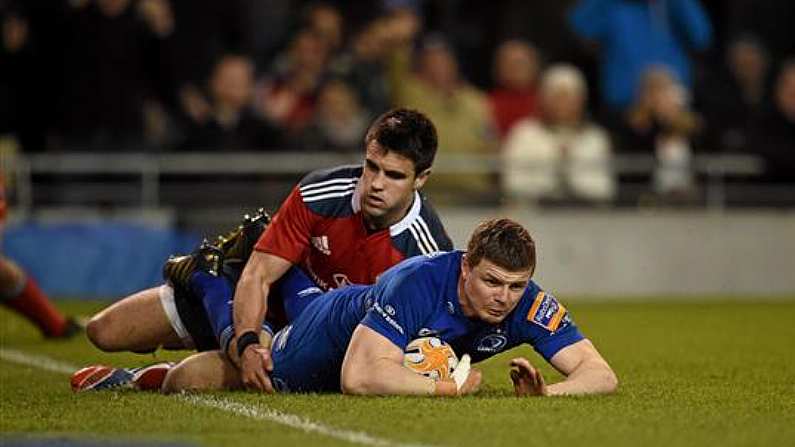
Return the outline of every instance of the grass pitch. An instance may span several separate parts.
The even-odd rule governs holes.
[[[795,445],[795,296],[785,300],[742,302],[704,301],[700,302],[660,301],[651,302],[567,303],[583,332],[592,339],[620,377],[620,387],[617,395],[555,398],[514,398],[506,364],[513,355],[522,354],[543,369],[548,383],[562,379],[529,348],[512,351],[477,366],[484,371],[484,384],[479,395],[458,399],[408,398],[368,398],[333,395],[262,395],[240,392],[192,396],[172,396],[126,391],[74,394],[70,391],[67,370],[95,363],[131,366],[152,362],[156,357],[130,354],[102,354],[82,338],[64,342],[45,341],[22,319],[0,308],[0,446],[12,441],[42,440],[42,446],[57,439],[86,440],[99,444],[121,442],[150,445],[161,443],[214,446],[269,445],[295,445],[560,446],[764,446]],[[69,313],[90,314],[108,303],[62,302],[58,304]],[[159,352],[155,359],[177,359],[185,354]],[[13,353],[26,355],[27,363],[11,359]],[[43,356],[61,363],[52,363],[33,356]]]

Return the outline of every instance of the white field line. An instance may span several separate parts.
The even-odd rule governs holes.
[[[176,397],[181,400],[193,405],[211,408],[257,420],[271,422],[309,433],[321,435],[355,444],[378,447],[431,447],[427,445],[402,443],[380,438],[361,432],[339,429],[310,420],[301,416],[282,412],[262,406],[253,406],[240,403],[224,398],[191,394],[183,394]],[[0,348],[0,359],[57,373],[70,374],[76,371],[78,367],[43,356],[5,348]]]

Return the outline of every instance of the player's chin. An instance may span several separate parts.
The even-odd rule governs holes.
[[[490,324],[494,324],[502,322],[505,318],[507,314],[503,313],[499,313],[490,311],[481,311],[480,319],[485,322]]]
[[[365,201],[362,205],[362,209],[367,215],[375,217],[381,217],[387,214],[388,209],[385,204],[377,203],[377,204],[369,201]]]

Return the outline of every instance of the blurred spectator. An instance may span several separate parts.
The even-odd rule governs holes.
[[[307,29],[298,32],[291,42],[286,53],[278,57],[271,72],[256,86],[256,107],[259,113],[276,126],[284,130],[290,135],[295,135],[304,129],[312,119],[318,90],[327,75],[328,49],[325,41],[316,33]]]
[[[208,114],[197,116],[195,121],[191,121],[186,133],[187,137],[180,147],[184,150],[205,150],[209,151],[266,149],[278,148],[280,144],[275,131],[254,113],[252,106],[254,79],[254,65],[248,58],[237,55],[225,55],[218,61],[209,80],[209,88],[211,95]]]
[[[510,40],[501,44],[497,49],[494,64],[495,88],[488,94],[500,138],[504,138],[512,126],[523,117],[536,116],[536,80],[539,69],[539,57],[536,49],[528,43],[520,40]]]
[[[342,152],[360,151],[363,138],[369,122],[369,116],[362,108],[354,91],[346,84],[339,80],[332,80],[324,85],[320,92],[314,118],[311,124],[302,132],[291,143],[301,149],[316,150],[326,150]]]
[[[613,199],[616,189],[616,182],[611,170],[611,151],[609,139],[605,131],[585,118],[587,89],[584,78],[579,70],[569,65],[555,65],[545,71],[541,82],[540,95],[540,115],[538,119],[526,118],[518,122],[509,133],[503,149],[504,166],[502,176],[503,190],[509,198],[521,200],[532,199],[576,199],[590,201],[604,201]]]
[[[153,96],[151,80],[156,79],[155,70],[148,56],[154,51],[162,36],[161,30],[142,9],[134,8],[130,0],[100,0],[75,8],[68,18],[68,41],[65,48],[66,66],[64,94],[62,99],[60,131],[64,148],[80,150],[111,150],[140,149],[144,146],[143,113],[146,99]]]
[[[698,110],[705,116],[705,134],[703,146],[710,149],[735,151],[744,149],[747,143],[746,136],[749,124],[760,110],[767,98],[767,86],[770,64],[768,56],[760,41],[751,36],[747,35],[736,39],[728,46],[724,65],[715,73],[703,80],[696,90]]]
[[[416,72],[410,70],[410,48],[405,46],[394,53],[390,76],[392,89],[397,105],[415,108],[428,115],[436,125],[439,137],[439,155],[486,155],[494,153],[496,143],[493,122],[487,98],[484,93],[467,83],[459,74],[457,61],[449,45],[437,35],[425,39],[418,53]],[[455,191],[459,194],[465,190],[480,196],[494,194],[495,184],[492,176],[478,173],[451,175],[437,172],[427,187],[433,189],[437,201],[444,200],[447,192]],[[396,18],[406,22],[397,26],[410,29],[410,16]],[[471,194],[467,199],[474,199]]]
[[[379,115],[389,109],[390,105],[389,88],[386,70],[389,45],[388,41],[389,25],[385,19],[375,19],[353,35],[351,40],[350,49],[334,60],[331,70],[335,76],[344,79],[347,84],[354,88],[361,101],[362,105],[371,118]]]
[[[4,7],[0,12],[0,25],[2,33],[0,44],[0,137],[5,136],[14,140],[12,144],[21,146],[27,150],[32,150],[36,146],[42,146],[44,141],[36,137],[36,133],[43,132],[40,118],[37,114],[37,92],[43,80],[36,64],[36,52],[32,41],[29,21],[22,9]]]
[[[162,5],[158,8],[152,8],[151,16],[172,16],[174,25],[163,41],[162,50],[158,52],[158,62],[160,69],[157,79],[157,89],[180,118],[188,117],[195,120],[198,115],[207,113],[209,109],[201,87],[210,76],[215,62],[223,55],[229,52],[246,52],[252,44],[246,43],[247,32],[244,25],[246,19],[241,0],[226,0],[222,2],[215,0],[158,0]],[[161,17],[159,21],[166,21]]]
[[[780,61],[795,53],[795,33],[791,27],[795,21],[795,2],[778,0],[725,0],[720,2],[728,9],[728,35],[732,36],[744,34],[750,34],[758,36],[770,53],[772,61]]]
[[[795,184],[795,59],[789,59],[783,64],[776,81],[772,103],[766,110],[755,122],[750,133],[748,152],[760,154],[766,161],[766,173],[762,180],[767,182]]]
[[[310,4],[305,13],[304,22],[304,27],[313,31],[324,43],[330,54],[334,54],[341,49],[344,41],[344,20],[339,10],[330,3],[319,2]]]
[[[677,80],[688,88],[692,85],[688,52],[694,50],[705,50],[711,44],[712,32],[710,22],[697,0],[581,0],[570,14],[570,22],[575,32],[583,38],[599,43],[601,55],[600,89],[604,104],[614,112],[623,110],[630,104],[639,84],[642,74],[652,65],[664,65],[674,74]]]
[[[639,91],[635,101],[625,116],[625,120],[618,136],[620,148],[626,152],[654,153],[656,157],[657,163],[653,178],[654,192],[682,197],[691,193],[693,186],[691,139],[699,127],[699,117],[689,109],[686,90],[665,67],[655,67],[650,69],[643,75]]]

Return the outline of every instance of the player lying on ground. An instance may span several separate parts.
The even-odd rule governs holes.
[[[225,238],[221,248],[206,244],[190,256],[173,259],[164,267],[167,284],[131,295],[97,314],[88,325],[88,338],[101,350],[149,352],[161,346],[174,349],[193,348],[203,351],[222,348],[237,364],[239,352],[243,354],[241,368],[245,383],[261,383],[257,378],[264,375],[260,355],[267,355],[268,342],[247,343],[248,350],[237,350],[235,333],[268,331],[264,316],[278,329],[299,314],[309,301],[310,295],[293,293],[289,278],[304,271],[323,290],[351,283],[372,284],[380,273],[405,258],[438,250],[450,250],[452,244],[436,214],[418,192],[429,176],[437,146],[436,131],[431,121],[418,111],[397,108],[377,118],[364,137],[365,155],[363,166],[346,166],[310,173],[294,189],[265,231],[266,217],[261,217],[244,224],[242,233]],[[234,293],[233,309],[228,305]]]
[[[263,367],[269,372],[260,388],[282,392],[339,392],[371,395],[460,395],[477,391],[481,378],[479,371],[467,368],[468,357],[478,362],[524,343],[529,344],[567,378],[549,386],[526,358],[513,358],[511,375],[517,395],[544,395],[610,393],[618,387],[616,375],[591,342],[584,338],[563,305],[530,280],[536,265],[535,244],[525,229],[508,218],[484,222],[476,228],[470,239],[467,252],[455,251],[411,258],[390,269],[373,286],[351,286],[334,290],[313,301],[295,321],[277,333],[273,340],[272,357],[265,357]],[[466,354],[453,378],[437,381],[415,373],[403,365],[405,347],[412,339],[433,335],[449,343],[458,354]],[[245,386],[232,363],[217,352],[197,353],[169,371],[161,388],[165,392],[182,391],[183,367],[198,357],[209,357],[213,368],[203,369],[204,387],[238,389]]]

